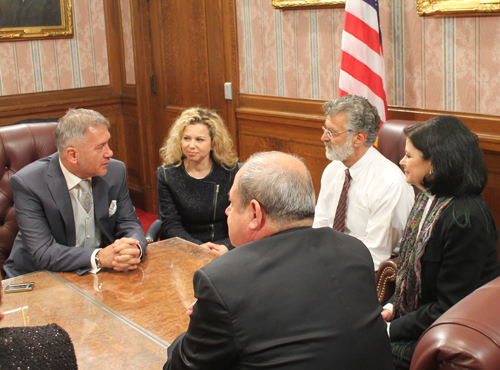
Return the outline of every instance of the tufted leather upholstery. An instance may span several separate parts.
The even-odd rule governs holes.
[[[398,166],[405,153],[406,138],[403,132],[405,127],[420,123],[420,121],[402,120],[389,120],[383,124],[379,132],[378,147],[379,152]],[[380,303],[384,305],[394,293],[397,263],[397,258],[393,258],[381,263],[376,275],[377,292]]]
[[[8,257],[12,248],[15,238],[19,230],[16,219],[13,201],[13,196],[10,181],[11,176],[30,163],[54,153],[56,151],[54,134],[57,122],[46,122],[22,124],[0,127],[0,269],[3,279],[4,277],[3,264]]]
[[[431,370],[435,369],[448,370],[466,369],[485,370],[500,369],[500,278],[498,278],[479,288],[452,307],[446,312],[429,328],[424,332],[419,341],[412,359],[411,370]]]
[[[377,291],[377,296],[379,301],[381,305],[385,305],[394,293],[395,289],[395,283],[397,268],[397,263],[398,257],[394,257],[381,263],[376,275]]]

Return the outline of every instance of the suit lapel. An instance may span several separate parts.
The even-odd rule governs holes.
[[[52,197],[58,208],[64,222],[65,226],[67,241],[67,245],[76,245],[76,236],[75,223],[71,201],[66,181],[59,164],[59,154],[55,153],[51,158],[47,175],[47,184]]]
[[[109,209],[108,211],[109,203],[108,195],[109,189],[107,184],[102,177],[92,177],[92,187],[94,202],[94,214],[97,220],[102,236],[105,236],[102,241],[110,242],[114,241],[113,235],[110,234],[109,219]]]

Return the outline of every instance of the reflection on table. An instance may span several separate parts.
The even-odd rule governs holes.
[[[5,319],[0,322],[0,327],[17,326],[35,326],[57,323],[69,333],[75,347],[79,369],[94,369],[99,366],[108,369],[160,369],[167,359],[167,347],[178,335],[186,330],[189,320],[185,313],[187,307],[194,301],[192,279],[194,272],[218,256],[215,252],[208,251],[181,239],[174,238],[149,245],[147,254],[137,270],[129,272],[102,271],[98,274],[79,276],[74,273],[54,273],[42,271],[3,281],[3,288],[12,283],[35,282],[34,291],[4,294],[1,310],[6,313]]]
[[[79,369],[95,369],[97,364],[101,365],[107,369],[128,369],[133,364],[135,368],[145,369],[152,368],[160,369],[167,357],[167,346],[152,339],[110,312],[102,308],[49,272],[42,271],[3,281],[3,286],[12,283],[35,282],[34,291],[5,294],[3,298],[2,310],[5,314],[5,318],[0,322],[0,327],[37,326],[46,325],[50,323],[57,323],[69,333],[75,348]]]
[[[96,275],[79,276],[73,273],[56,273],[72,284],[90,298],[102,304],[154,336],[168,346],[176,337],[187,329],[189,320],[185,313],[188,306],[195,301],[192,281],[194,272],[220,255],[178,238],[173,238],[168,240],[150,244],[147,249],[147,254],[137,270],[122,273],[111,270],[103,271]]]

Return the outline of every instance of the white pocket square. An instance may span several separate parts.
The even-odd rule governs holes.
[[[117,209],[117,204],[116,200],[112,200],[109,207],[109,217],[113,216],[115,213]]]

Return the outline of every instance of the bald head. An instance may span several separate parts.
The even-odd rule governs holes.
[[[236,190],[238,194],[239,208],[243,211],[253,199],[257,200],[263,207],[268,218],[276,223],[280,223],[305,220],[314,218],[315,202],[315,194],[310,174],[307,168],[299,158],[293,155],[280,152],[263,152],[252,155],[238,173]]]

